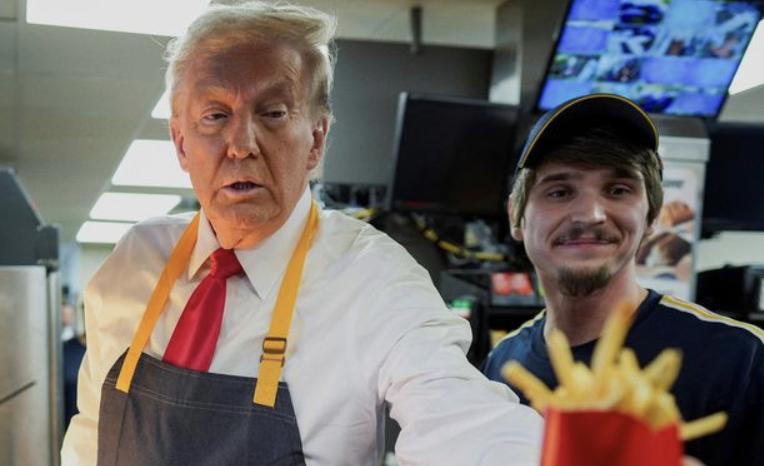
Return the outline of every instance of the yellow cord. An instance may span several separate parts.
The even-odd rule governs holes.
[[[460,245],[444,240],[440,239],[439,235],[432,229],[428,227],[419,219],[415,217],[415,222],[418,228],[425,238],[433,242],[440,248],[452,254],[465,258],[488,262],[502,262],[506,260],[505,255],[499,253],[485,252],[475,252],[467,249]]]

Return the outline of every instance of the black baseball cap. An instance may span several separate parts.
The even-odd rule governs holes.
[[[620,95],[599,93],[572,99],[545,113],[535,124],[530,131],[516,168],[515,175],[523,168],[536,166],[546,154],[558,144],[584,132],[590,128],[602,125],[618,129],[628,142],[638,147],[649,148],[657,152],[659,136],[655,125],[644,110],[630,100]],[[662,172],[662,164],[659,158],[658,162]]]

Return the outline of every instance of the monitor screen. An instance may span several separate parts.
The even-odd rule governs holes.
[[[688,0],[571,0],[537,103],[538,110],[546,111],[574,97],[600,92],[620,94],[634,100],[650,113],[684,116],[717,117],[725,100],[727,91],[762,14],[754,4],[738,1]]]
[[[709,126],[709,136],[711,141],[710,156],[707,164],[704,192],[702,232],[705,237],[718,231],[736,230],[747,230],[764,231],[764,149],[764,124],[716,123]]]
[[[514,164],[514,146],[518,107],[481,101],[408,94],[404,93],[400,98],[396,125],[395,160],[389,206],[392,210],[415,212],[481,216],[499,216],[503,213],[508,176]]]

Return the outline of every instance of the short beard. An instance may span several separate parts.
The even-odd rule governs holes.
[[[578,271],[568,268],[564,268],[559,271],[558,278],[558,283],[563,294],[572,297],[585,297],[590,295],[594,292],[605,287],[613,275],[604,265],[593,271],[588,270],[582,271]]]

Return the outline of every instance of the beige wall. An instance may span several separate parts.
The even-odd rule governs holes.
[[[113,245],[96,245],[88,244],[80,246],[80,251],[79,268],[77,277],[78,283],[78,288],[83,291],[92,277],[113,249]]]

